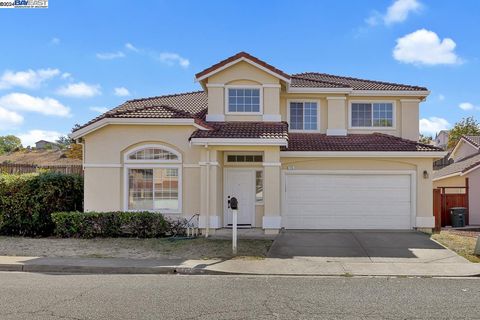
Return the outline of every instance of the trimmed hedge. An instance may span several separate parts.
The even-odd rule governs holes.
[[[0,234],[9,235],[36,236],[48,236],[53,234],[54,226],[51,216],[51,212],[62,211],[83,210],[83,178],[79,175],[48,172],[43,173],[15,174],[0,174]]]
[[[167,220],[162,214],[153,212],[120,212],[57,212],[52,214],[52,218],[55,224],[55,235],[62,237],[93,238],[96,237],[130,237],[147,238],[162,237],[179,233],[183,233],[180,222],[176,220]]]

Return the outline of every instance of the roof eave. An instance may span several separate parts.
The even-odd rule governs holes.
[[[201,130],[210,130],[210,128],[203,126],[196,121],[192,118],[104,118],[100,120],[90,124],[69,134],[69,137],[73,139],[77,139],[82,137],[105,126],[113,124],[132,125],[190,125],[195,127]]]
[[[243,61],[248,63],[252,65],[289,84],[290,84],[291,80],[283,75],[273,71],[265,67],[246,57],[242,56],[217,68],[205,74],[200,73],[195,76],[196,81],[201,83],[206,79],[217,73],[230,67],[238,63]],[[202,74],[199,76],[197,75]]]
[[[446,152],[440,151],[281,151],[280,154],[281,157],[324,157],[328,158],[339,157],[347,157],[372,158],[435,158],[433,159],[445,157]]]

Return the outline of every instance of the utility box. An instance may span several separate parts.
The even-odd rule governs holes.
[[[456,228],[465,227],[466,222],[467,208],[463,207],[454,207],[450,209],[451,223],[453,228]]]

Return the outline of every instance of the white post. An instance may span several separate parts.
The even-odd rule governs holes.
[[[238,254],[237,253],[237,210],[232,210],[232,250],[234,255]]]

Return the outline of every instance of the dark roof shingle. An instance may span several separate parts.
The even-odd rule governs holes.
[[[480,153],[472,155],[451,164],[433,173],[432,178],[436,179],[454,174],[459,173],[465,172],[471,169],[480,164]]]
[[[388,152],[403,151],[443,151],[442,149],[432,146],[423,144],[413,141],[393,136],[379,133],[367,134],[349,134],[346,136],[329,136],[319,133],[289,133],[288,148],[283,147],[282,151],[375,151],[380,152],[384,151]]]

